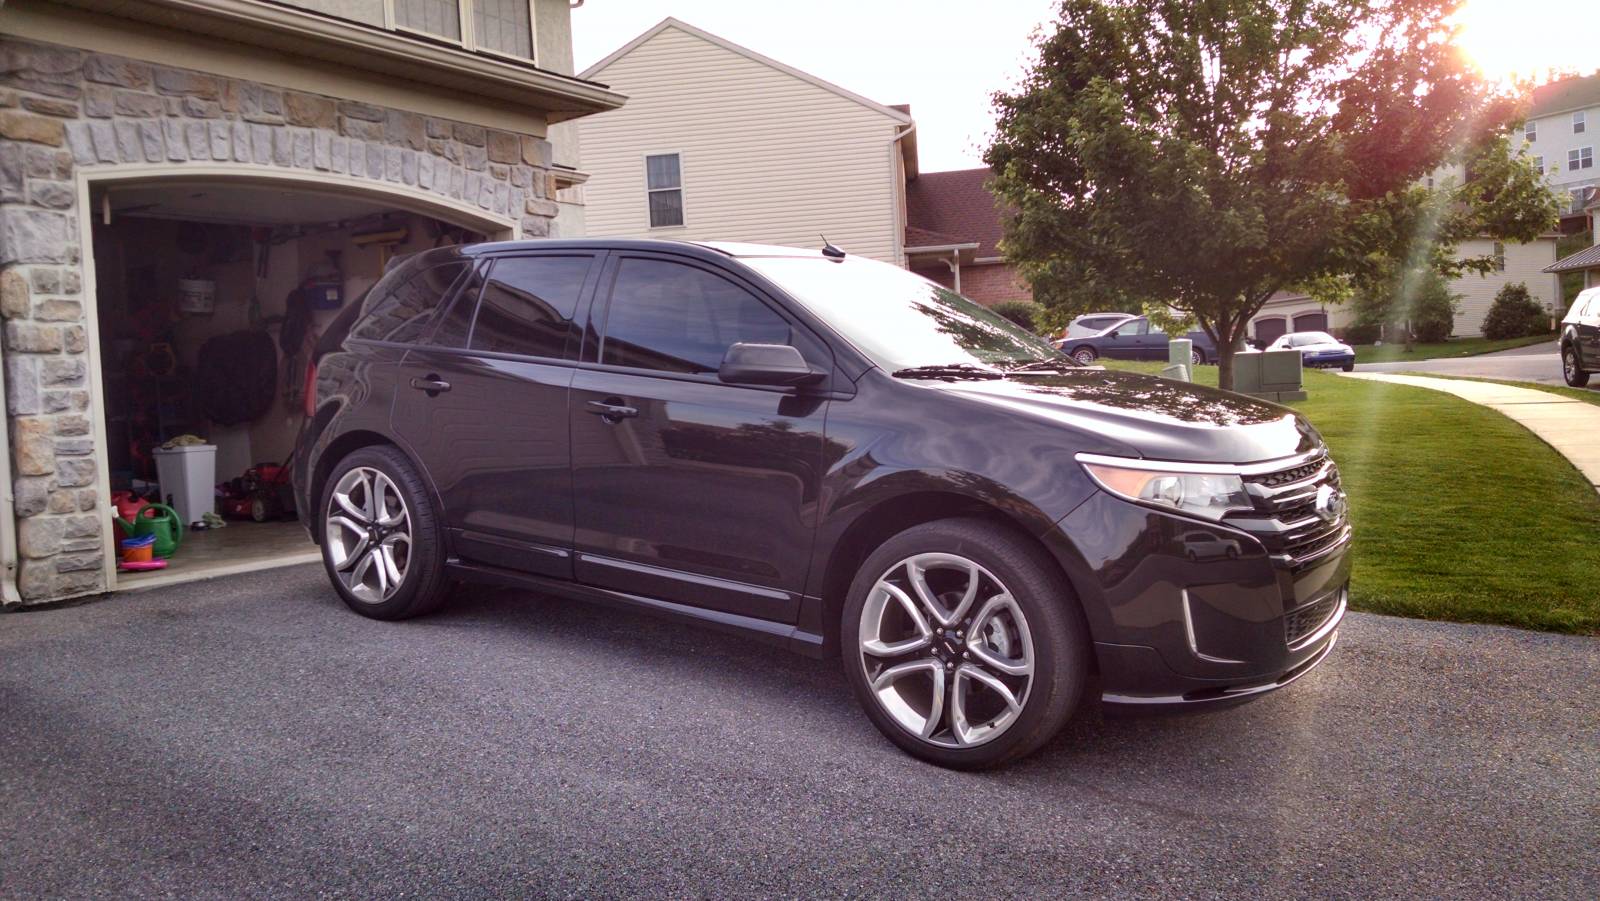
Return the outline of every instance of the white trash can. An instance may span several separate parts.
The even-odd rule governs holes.
[[[216,446],[207,444],[177,447],[169,449],[155,448],[152,452],[156,461],[160,494],[163,500],[175,509],[186,525],[201,520],[205,513],[213,512],[215,507],[215,490]]]

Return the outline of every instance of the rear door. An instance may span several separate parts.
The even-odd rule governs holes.
[[[426,340],[406,355],[392,415],[394,428],[428,469],[441,498],[453,549],[464,561],[570,579],[573,532],[568,397],[581,337],[574,322],[599,277],[595,252],[511,253],[487,259],[471,274]]]
[[[1117,327],[1097,342],[1101,355],[1117,359],[1142,359],[1145,352],[1143,344],[1149,333],[1149,322],[1143,317],[1129,321]]]
[[[785,343],[797,347],[814,368],[833,369],[829,348],[756,287],[735,273],[694,260],[664,254],[614,253],[590,315],[595,341],[586,343],[584,363],[573,384],[571,415],[578,580],[600,587],[768,620],[793,623],[806,582],[823,470],[824,420],[828,403],[824,392],[724,384],[716,370],[731,343]]]

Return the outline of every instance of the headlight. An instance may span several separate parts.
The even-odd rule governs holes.
[[[1225,514],[1235,511],[1252,511],[1254,507],[1239,475],[1223,472],[1165,470],[1084,460],[1083,465],[1096,483],[1109,492],[1134,502],[1166,508],[1219,521]]]

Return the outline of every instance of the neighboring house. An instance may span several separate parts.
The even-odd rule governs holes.
[[[5,431],[0,460],[9,484],[0,495],[0,601],[33,603],[150,583],[118,571],[108,505],[114,487],[154,490],[149,450],[176,432],[197,431],[218,447],[217,480],[233,479],[255,461],[283,460],[301,420],[305,346],[279,332],[288,296],[309,310],[308,337],[381,276],[391,255],[454,241],[546,236],[558,207],[552,196],[571,183],[547,137],[552,123],[618,108],[624,96],[573,74],[568,0],[71,0],[11,0],[0,7],[0,308],[4,316]],[[280,376],[257,419],[241,423],[203,408],[196,353],[203,342],[240,328],[267,332]],[[216,574],[207,561],[239,570],[314,553],[297,523],[245,523],[226,530],[232,551],[181,551],[161,578],[170,581]],[[211,533],[194,532],[183,543],[205,545]]]
[[[1557,277],[1561,274],[1571,272],[1582,272],[1584,277],[1583,288],[1600,286],[1600,197],[1593,197],[1586,205],[1584,212],[1593,242],[1591,246],[1568,256],[1547,267],[1544,271],[1553,274]]]
[[[1017,274],[1015,267],[1002,259],[998,246],[1004,230],[1002,209],[986,186],[993,172],[987,168],[920,173],[907,186],[907,225],[905,242],[908,268],[988,306],[1005,301],[1032,301],[1032,287]]]
[[[824,238],[849,252],[897,264],[904,264],[905,183],[917,170],[915,131],[909,111],[881,104],[670,17],[584,71],[581,77],[606,83],[630,98],[623,108],[584,119],[579,125],[583,166],[589,176],[581,191],[588,234],[692,240],[724,240],[820,247]]]
[[[1567,78],[1534,88],[1527,120],[1520,133],[1524,151],[1546,175],[1550,184],[1568,194],[1567,215],[1581,221],[1583,208],[1592,197],[1594,187],[1600,183],[1600,167],[1596,164],[1600,151],[1600,74]]]

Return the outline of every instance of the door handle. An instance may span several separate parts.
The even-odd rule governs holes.
[[[443,392],[448,392],[451,388],[451,384],[447,381],[441,380],[437,374],[430,374],[425,378],[411,378],[410,383],[411,388],[423,391],[430,397],[434,397]]]
[[[625,405],[621,398],[608,398],[603,401],[588,401],[588,412],[595,415],[599,415],[607,424],[617,424],[624,419],[637,417],[639,413],[637,408]]]

